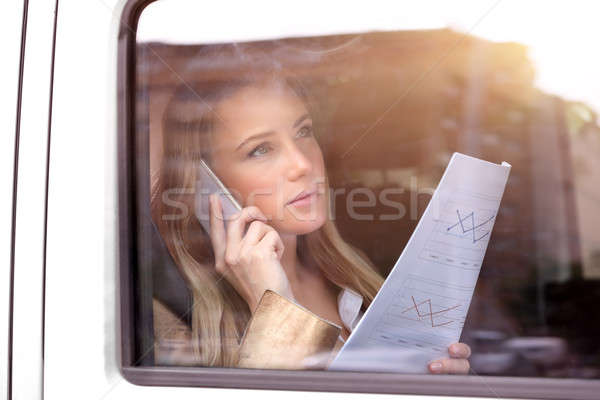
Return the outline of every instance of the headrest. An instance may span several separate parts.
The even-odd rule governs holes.
[[[153,291],[153,297],[158,300],[171,310],[175,315],[191,327],[192,296],[184,280],[172,258],[154,222],[152,222],[152,239],[152,269]]]

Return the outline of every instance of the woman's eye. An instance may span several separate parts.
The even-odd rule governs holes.
[[[312,133],[312,126],[308,125],[306,125],[301,128],[298,133],[299,133],[299,136],[310,136]]]
[[[268,151],[268,146],[264,144],[261,144],[253,149],[248,155],[249,157],[253,157],[258,156],[264,154]]]

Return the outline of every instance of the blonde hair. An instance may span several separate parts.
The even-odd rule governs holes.
[[[256,77],[234,79],[181,85],[174,93],[163,116],[163,153],[158,182],[153,186],[152,207],[153,218],[159,229],[169,251],[191,291],[193,302],[191,319],[194,355],[199,365],[225,367],[234,366],[237,361],[237,349],[251,314],[247,304],[229,283],[216,272],[210,238],[194,215],[194,190],[196,183],[196,172],[200,158],[210,159],[210,133],[217,122],[212,106],[241,88],[258,83]],[[342,239],[330,215],[326,221],[319,229],[298,237],[297,247],[298,257],[304,262],[314,263],[329,280],[340,287],[348,287],[362,295],[367,307],[384,281],[364,253]],[[298,81],[292,78],[271,77],[266,80],[287,84],[304,102],[311,111],[312,105],[306,90]],[[162,218],[171,211],[162,200],[162,195],[168,192],[170,201],[184,203],[188,212],[178,218]],[[329,190],[325,190],[327,201],[330,201]],[[326,177],[326,188],[330,187]]]

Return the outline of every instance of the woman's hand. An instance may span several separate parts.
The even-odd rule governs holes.
[[[450,345],[448,349],[450,357],[430,362],[428,368],[431,373],[440,374],[468,374],[470,367],[468,359],[471,354],[471,350],[469,346],[463,343],[455,343]]]
[[[224,276],[227,280],[245,300],[253,313],[264,292],[268,289],[272,290],[285,297],[294,300],[289,282],[280,262],[284,247],[280,237],[276,230],[264,222],[268,220],[256,206],[245,207],[231,218],[226,229],[224,224],[220,199],[214,193],[210,197],[210,234],[215,256],[215,265],[217,272]],[[248,222],[250,223],[247,233],[243,233]]]

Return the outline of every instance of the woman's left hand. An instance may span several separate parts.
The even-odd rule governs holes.
[[[428,369],[431,373],[440,374],[468,374],[470,367],[468,359],[471,354],[471,349],[467,344],[461,343],[453,343],[448,348],[450,358],[446,358],[433,361],[428,364]]]

